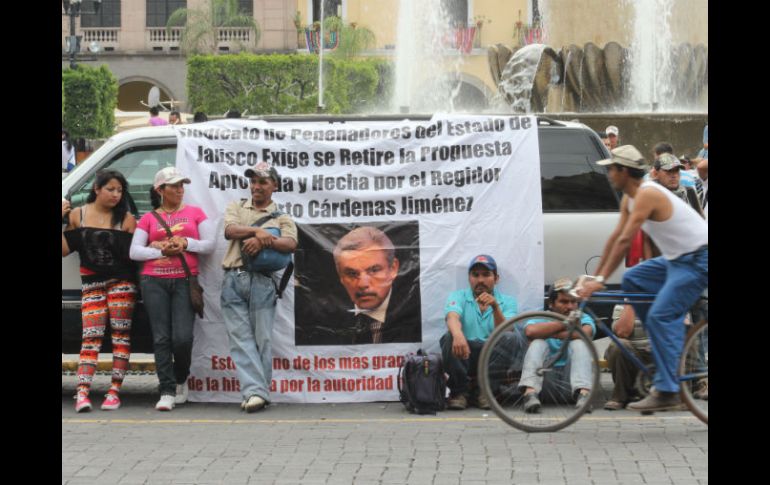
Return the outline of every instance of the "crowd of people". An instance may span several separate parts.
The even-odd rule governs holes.
[[[192,181],[173,166],[156,173],[150,195],[153,209],[137,222],[129,211],[126,177],[114,170],[99,171],[85,205],[72,210],[68,201],[62,200],[62,216],[69,219],[62,236],[62,256],[78,251],[81,263],[83,328],[75,409],[79,412],[91,410],[91,383],[107,325],[111,328],[113,352],[112,382],[100,408],[111,411],[120,407],[119,392],[128,366],[132,315],[139,285],[151,325],[160,396],[155,408],[166,412],[187,401],[195,313],[193,291],[199,271],[198,255],[213,253],[217,227],[200,208],[184,203],[185,185]],[[668,410],[679,407],[675,365],[683,346],[684,322],[688,310],[706,286],[708,272],[707,185],[707,129],[704,138],[703,160],[677,159],[670,144],[656,144],[651,165],[632,145],[618,145],[619,130],[611,125],[606,131],[611,157],[599,163],[608,167],[608,178],[615,189],[623,192],[620,222],[608,241],[595,276],[585,278],[575,286],[570,278],[561,278],[550,285],[546,309],[567,316],[579,302],[571,290],[576,289],[583,298],[600,289],[638,239],[643,246],[640,257],[626,260],[623,290],[660,293],[651,308],[616,307],[612,326],[624,345],[644,361],[656,364],[655,389],[645,397],[634,384],[637,370],[613,344],[606,353],[615,387],[604,409]],[[221,265],[225,270],[220,302],[242,395],[241,409],[251,413],[269,405],[272,367],[271,345],[277,287],[269,274],[246,270],[245,260],[268,248],[286,254],[297,250],[297,228],[290,215],[280,212],[272,197],[280,178],[275,168],[263,162],[245,171],[252,198],[229,203],[224,213],[224,238],[230,242]],[[480,351],[494,329],[519,312],[516,297],[498,291],[500,276],[495,258],[481,253],[468,264],[468,287],[449,294],[444,311],[447,330],[439,342],[448,379],[449,409],[461,410],[473,405],[486,410],[490,404],[479,390],[476,372]],[[506,365],[520,374],[519,389],[524,395],[524,411],[537,414],[541,405],[538,395],[547,387],[564,391],[580,407],[590,391],[590,356],[578,345],[570,345],[570,351],[545,378],[535,372],[549,356],[554,356],[566,335],[562,324],[541,319],[524,322],[508,335]],[[596,322],[584,314],[581,329],[590,339],[596,335]],[[708,381],[699,382],[696,397],[708,400]]]

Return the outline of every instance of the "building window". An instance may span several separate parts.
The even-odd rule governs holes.
[[[469,18],[468,13],[468,0],[442,0],[442,5],[451,27],[467,27]]]
[[[541,19],[541,15],[539,5],[539,0],[529,0],[530,6],[528,19],[530,24],[534,26],[540,24]]]
[[[336,16],[342,18],[342,0],[324,0],[324,17]],[[312,0],[312,6],[313,10],[312,15],[313,22],[319,21],[321,13],[321,0]]]
[[[165,27],[169,18],[174,11],[180,8],[186,8],[187,4],[186,0],[146,0],[146,27]]]
[[[102,0],[100,11],[96,14],[91,14],[81,13],[81,26],[85,28],[98,27],[121,27],[121,0]]]
[[[253,0],[239,0],[239,13],[241,13],[253,17]]]

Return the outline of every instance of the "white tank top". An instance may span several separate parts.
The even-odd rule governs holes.
[[[670,218],[662,223],[647,219],[642,225],[642,230],[647,233],[661,252],[663,257],[669,260],[673,260],[684,254],[694,251],[700,247],[708,244],[708,224],[693,208],[657,182],[649,181],[641,184],[640,189],[652,187],[664,193],[672,205],[673,210]],[[633,211],[634,199],[629,196],[628,207],[629,212]]]

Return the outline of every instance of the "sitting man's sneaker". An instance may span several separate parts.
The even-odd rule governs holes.
[[[163,411],[171,411],[175,406],[175,396],[171,395],[161,395],[160,399],[155,406],[156,410]]]
[[[626,408],[633,411],[637,411],[645,413],[657,412],[662,411],[681,410],[681,403],[678,392],[668,392],[653,390],[649,395],[640,401],[628,404]]]
[[[524,396],[523,408],[526,413],[532,413],[532,414],[540,412],[541,403],[538,398],[536,393],[533,392]]]
[[[262,409],[266,406],[266,402],[262,397],[255,395],[251,395],[245,404],[244,408],[247,413],[252,413]]]
[[[77,413],[84,412],[88,412],[92,410],[92,405],[87,393],[81,393],[79,392],[76,396],[76,400],[75,409]]]
[[[591,413],[593,408],[589,401],[589,397],[590,397],[588,392],[584,393],[580,392],[578,394],[577,401],[575,407],[580,408],[585,405],[587,406],[585,412],[587,413]]]
[[[176,389],[175,404],[182,404],[187,402],[188,396],[188,385],[186,381],[182,384],[177,384]]]
[[[447,408],[451,410],[465,410],[468,406],[468,400],[467,395],[463,394],[459,394],[453,397],[451,395],[447,402]]]
[[[612,411],[625,409],[626,405],[626,404],[619,401],[611,400],[610,400],[605,403],[604,408],[606,410]]]
[[[693,396],[697,399],[708,400],[708,378],[704,378],[699,380],[695,383],[694,388]]]
[[[101,407],[102,410],[115,410],[119,408],[122,403],[117,395],[108,393],[105,397],[105,399],[102,404]]]
[[[479,393],[476,399],[475,404],[479,409],[488,410],[490,409],[490,405],[488,400],[484,394],[480,392]]]

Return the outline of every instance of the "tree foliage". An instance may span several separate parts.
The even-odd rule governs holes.
[[[318,102],[318,57],[302,55],[258,55],[242,53],[229,56],[193,56],[188,59],[188,71],[187,88],[190,103],[194,111],[202,111],[213,114],[223,113],[230,109],[247,110],[249,115],[314,113]],[[324,60],[324,102],[327,112],[336,114],[369,112],[382,109],[390,99],[389,93],[392,85],[392,68],[390,62],[378,59],[348,60],[330,58]]]
[[[260,28],[253,17],[239,10],[238,0],[210,0],[208,6],[200,9],[182,8],[175,10],[168,19],[166,28],[169,33],[173,27],[183,26],[180,41],[180,47],[183,52],[193,54],[216,54],[219,41],[219,29],[229,27],[241,27],[250,28],[254,34],[253,45],[256,46],[260,37]]]
[[[113,134],[115,126],[114,111],[117,105],[118,85],[117,79],[105,65],[95,68],[79,65],[74,69],[66,68],[62,72],[63,127],[69,131],[72,138],[85,138],[90,139],[107,138]]]

